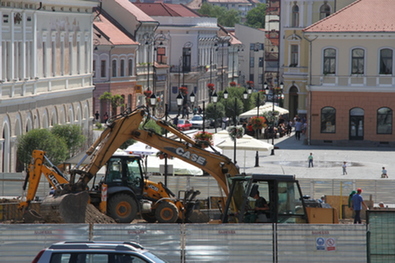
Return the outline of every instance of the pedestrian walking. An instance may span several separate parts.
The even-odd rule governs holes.
[[[301,123],[300,119],[297,119],[295,123],[295,138],[298,140],[300,140],[300,137],[303,126],[302,121]]]
[[[381,178],[388,178],[387,171],[384,166],[383,168],[382,166],[382,171]]]
[[[352,208],[354,211],[354,224],[361,224],[361,219],[360,214],[363,206],[367,209],[365,210],[369,210],[369,209],[365,203],[361,195],[363,189],[359,188],[357,190],[357,193],[353,195],[351,199],[352,203]]]
[[[343,175],[347,175],[347,172],[346,167],[347,169],[347,164],[345,161],[342,166],[343,174]]]
[[[308,157],[308,165],[309,169],[310,167],[314,167],[313,162],[313,156],[311,152],[310,155]]]

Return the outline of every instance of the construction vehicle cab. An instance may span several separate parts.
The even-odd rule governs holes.
[[[308,223],[308,219],[304,201],[298,181],[291,175],[254,174],[239,176],[228,178],[231,182],[231,188],[224,211],[222,221],[225,222],[251,223],[251,215],[254,211],[255,200],[254,197],[258,190],[261,197],[265,198],[269,208],[265,213],[267,220],[264,222],[271,223]],[[236,208],[231,211],[238,211],[235,213],[230,212],[232,206]]]

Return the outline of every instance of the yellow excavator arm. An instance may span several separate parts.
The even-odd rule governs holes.
[[[28,166],[27,178],[26,182],[29,181],[28,188],[26,194],[25,200],[19,203],[19,208],[22,209],[28,207],[29,204],[35,197],[42,174],[45,176],[49,183],[54,189],[63,190],[63,187],[68,185],[69,182],[62,174],[45,156],[45,152],[40,150],[34,150],[32,153],[32,163]],[[44,160],[47,160],[51,166],[50,168],[44,164]],[[26,190],[26,183],[24,186],[24,190]]]
[[[234,176],[240,173],[237,168],[229,158],[219,153],[210,152],[201,148],[193,139],[176,129],[168,123],[149,115],[148,111],[144,108],[139,108],[129,113],[112,119],[107,128],[102,132],[100,137],[95,142],[88,150],[87,155],[92,155],[92,162],[80,171],[82,175],[76,183],[77,188],[84,189],[90,180],[109,159],[118,148],[128,139],[133,139],[147,144],[169,155],[180,159],[202,169],[215,178],[227,196],[228,193],[227,176]],[[156,121],[158,125],[176,136],[177,140],[165,137],[150,130],[139,129],[140,124],[143,122],[145,118],[150,118]]]

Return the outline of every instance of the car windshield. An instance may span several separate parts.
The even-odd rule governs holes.
[[[202,117],[197,115],[193,116],[192,120],[202,120]]]
[[[178,124],[184,124],[184,120],[180,120],[179,119]]]

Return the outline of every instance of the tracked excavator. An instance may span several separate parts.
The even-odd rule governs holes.
[[[88,201],[100,210],[121,223],[130,223],[139,212],[147,222],[171,223],[176,222],[207,222],[208,218],[197,209],[196,197],[200,191],[191,190],[179,192],[177,196],[161,183],[154,183],[143,177],[140,158],[136,156],[113,154],[128,138],[140,141],[174,157],[200,168],[215,178],[225,195],[223,199],[222,216],[218,223],[236,222],[238,223],[247,222],[248,215],[253,208],[253,197],[258,190],[268,199],[267,222],[304,223],[334,223],[336,219],[335,211],[331,209],[323,209],[318,205],[303,198],[298,182],[294,176],[274,175],[240,175],[237,167],[228,157],[215,151],[211,152],[204,149],[187,135],[179,131],[167,122],[150,115],[146,108],[142,107],[126,112],[109,120],[107,127],[87,151],[85,157],[91,160],[81,169],[70,170],[70,178],[66,178],[45,156],[44,151],[33,151],[33,161],[28,170],[25,186],[29,183],[25,200],[20,203],[19,207],[27,211],[30,202],[34,199],[41,174],[45,175],[49,182],[55,190],[53,194],[44,199],[39,214],[45,214],[48,222],[61,222],[74,223],[83,222],[84,209]],[[159,126],[173,134],[176,139],[160,135],[149,129],[139,128],[141,123],[145,123],[149,119],[154,119]],[[105,177],[99,180],[96,175],[103,165],[106,165]]]

